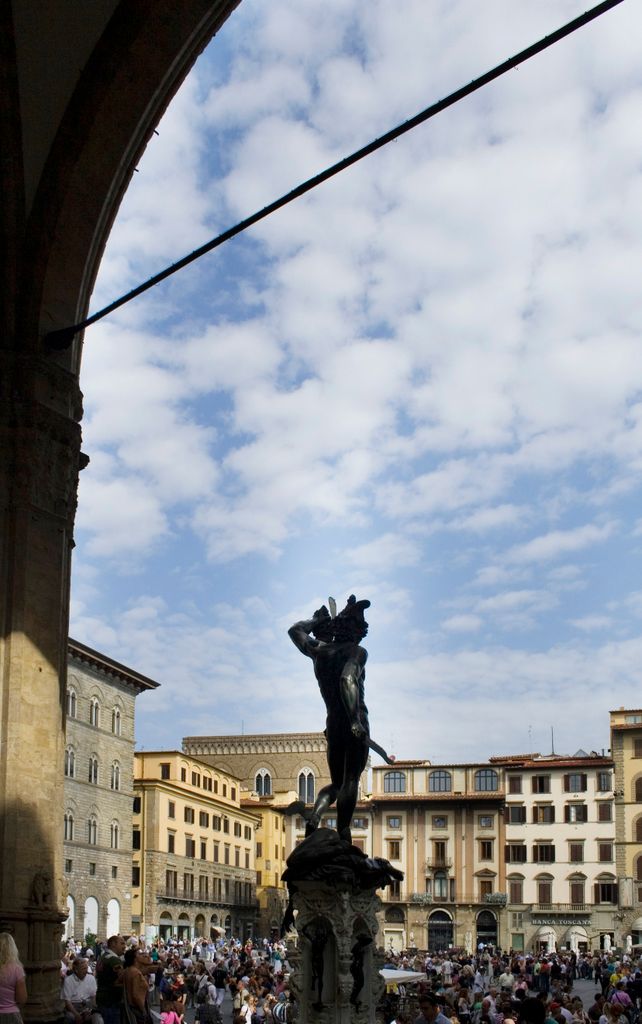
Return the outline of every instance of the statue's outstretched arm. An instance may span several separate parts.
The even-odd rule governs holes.
[[[321,643],[309,634],[316,624],[315,618],[308,620],[303,620],[292,625],[288,631],[288,634],[293,642],[301,652],[310,657],[313,657]]]

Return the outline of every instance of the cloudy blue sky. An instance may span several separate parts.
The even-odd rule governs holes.
[[[609,708],[642,704],[642,293],[642,9],[631,1],[285,209],[86,332],[81,382],[85,395],[84,447],[92,459],[81,479],[73,579],[71,635],[163,683],[138,701],[138,744],[175,748],[187,734],[321,729],[324,712],[310,666],[287,638],[287,627],[333,595],[341,604],[351,592],[371,600],[367,691],[373,736],[399,756],[467,760],[502,752],[549,751],[552,725],[558,752],[607,747]],[[302,0],[243,0],[186,80],[146,150],[114,226],[93,300],[96,309],[219,232],[584,10],[587,0]]]

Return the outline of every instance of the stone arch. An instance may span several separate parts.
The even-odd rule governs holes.
[[[637,843],[642,843],[642,814],[638,814],[634,819],[632,825],[632,834],[631,838]]]
[[[632,791],[631,796],[632,800],[636,803],[642,803],[642,773],[640,773],[631,782]]]
[[[106,933],[107,938],[120,932],[120,903],[116,898],[112,898],[108,901],[107,910]]]

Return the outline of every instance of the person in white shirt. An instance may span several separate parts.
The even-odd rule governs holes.
[[[65,1005],[65,1016],[68,1024],[103,1024],[103,1019],[96,1009],[96,997],[97,985],[95,977],[88,973],[88,958],[77,957],[73,963],[71,972],[64,978],[61,995]]]

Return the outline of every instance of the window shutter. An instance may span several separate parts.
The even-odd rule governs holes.
[[[594,903],[599,905],[600,899],[600,884],[595,882],[594,887]]]
[[[508,863],[512,863],[511,854],[511,849],[510,845],[506,844],[505,847],[505,862]]]
[[[551,863],[554,863],[555,861],[555,847],[553,846],[551,846]]]
[[[533,807],[533,811],[532,820],[535,825],[538,821],[538,810],[536,806]]]
[[[571,822],[570,821],[570,807],[567,803],[564,807],[564,821],[567,823]]]
[[[537,863],[539,862],[538,855],[538,848],[535,844],[533,847],[533,863]]]
[[[586,792],[587,788],[587,776],[584,772],[581,775],[581,790]]]
[[[564,775],[563,782],[563,787],[565,792],[569,792],[570,786],[570,784],[569,775]]]
[[[508,805],[507,804],[504,808],[504,821],[506,824],[510,823],[510,810]]]

